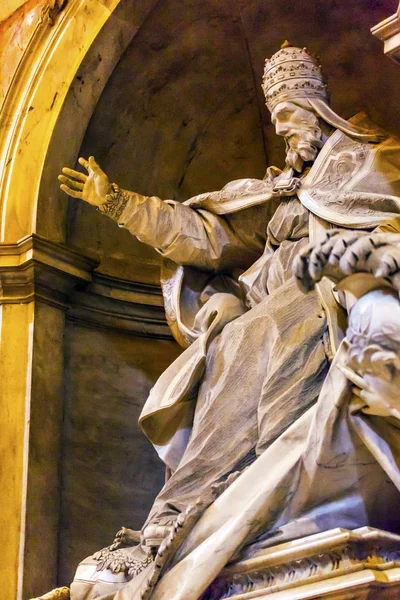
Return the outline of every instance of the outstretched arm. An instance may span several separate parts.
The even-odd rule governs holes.
[[[80,158],[79,163],[87,169],[88,175],[65,167],[59,177],[62,190],[69,195],[87,202],[128,230],[141,241],[153,247],[164,256],[179,264],[191,265],[206,270],[216,271],[247,267],[255,258],[254,250],[249,249],[224,218],[204,210],[195,210],[176,201],[164,201],[155,196],[149,197],[121,189],[110,181],[95,160],[93,156],[88,159]]]

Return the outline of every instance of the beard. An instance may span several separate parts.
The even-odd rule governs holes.
[[[304,162],[314,161],[317,155],[319,150],[322,146],[322,131],[318,125],[316,125],[311,128],[299,131],[293,134],[289,137],[285,138],[287,150],[286,151],[286,164],[297,172],[301,172]]]

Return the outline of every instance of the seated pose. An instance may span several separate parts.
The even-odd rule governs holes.
[[[400,532],[400,484],[399,455],[400,309],[398,299],[400,256],[398,229],[400,206],[400,141],[375,129],[362,114],[346,122],[329,108],[327,88],[320,67],[306,50],[286,44],[266,62],[263,87],[275,132],[287,141],[285,170],[269,167],[264,178],[236,180],[217,192],[202,194],[182,203],[123,190],[109,180],[93,157],[78,160],[88,175],[65,167],[59,178],[65,193],[89,203],[163,256],[162,284],[167,317],[174,336],[186,349],[160,377],[141,413],[140,424],[166,466],[170,477],[158,495],[141,532],[121,529],[112,545],[80,563],[71,590],[71,600],[107,599],[138,600],[151,588],[153,600],[197,600],[227,563],[251,555],[260,548],[336,527],[354,528],[369,525]]]

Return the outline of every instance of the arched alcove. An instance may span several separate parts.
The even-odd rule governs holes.
[[[150,448],[138,440],[134,422],[150,385],[179,351],[166,332],[158,284],[159,258],[154,253],[85,204],[67,198],[58,190],[57,175],[63,165],[73,166],[79,154],[94,154],[114,182],[142,193],[181,200],[239,177],[263,177],[266,165],[283,163],[283,142],[274,136],[260,88],[264,59],[276,51],[285,37],[318,53],[329,78],[334,108],[346,118],[358,110],[367,110],[378,123],[400,134],[397,67],[382,56],[380,43],[370,35],[369,28],[395,10],[395,3],[386,0],[312,3],[297,0],[289,4],[278,1],[160,0],[69,0],[58,15],[50,10],[44,13],[19,64],[3,106],[0,140],[1,188],[2,291],[9,290],[2,316],[2,354],[18,353],[20,360],[11,375],[22,384],[5,398],[18,415],[3,442],[17,448],[13,496],[19,523],[11,519],[4,529],[10,578],[21,596],[23,587],[34,595],[56,583],[68,583],[78,559],[107,542],[120,524],[140,526],[146,507],[163,479],[161,469],[149,480],[135,464]],[[0,376],[7,377],[11,366],[6,361],[0,364]],[[122,404],[127,418],[111,418]],[[32,302],[42,303],[32,317]],[[17,274],[19,288],[7,276]],[[35,451],[39,448],[43,455],[35,464]],[[49,565],[47,574],[37,567],[44,563]],[[38,544],[46,526],[46,543]],[[18,557],[21,565],[18,584],[16,573]],[[154,455],[148,463],[157,469]]]
[[[367,110],[378,123],[400,133],[396,95],[397,89],[397,68],[382,55],[380,44],[369,34],[369,28],[393,9],[384,3],[361,1],[338,5],[333,2],[311,5],[296,1],[288,7],[277,0],[272,2],[219,2],[215,0],[198,0],[183,4],[177,0],[163,0],[148,15],[116,65],[96,105],[84,135],[79,153],[84,156],[94,155],[111,179],[121,186],[144,194],[183,200],[198,193],[219,188],[228,181],[242,177],[262,177],[268,164],[282,166],[284,142],[276,137],[262,96],[261,80],[265,56],[271,56],[286,37],[298,45],[306,45],[319,54],[330,83],[334,108],[346,118],[360,110]],[[158,282],[159,256],[84,203],[72,198],[69,202],[67,225],[67,242],[73,246],[98,253],[101,260],[97,273],[152,285]],[[72,523],[70,518],[65,538],[76,546],[63,560],[64,574],[91,547],[88,540],[93,540],[94,523]],[[128,511],[129,494],[119,493],[117,510],[108,510],[103,532],[110,536],[117,513],[129,515],[136,527],[140,526],[141,509],[137,504],[139,496],[133,489]],[[385,100],[381,97],[382,79],[390,92]],[[71,460],[77,461],[80,453],[72,449]],[[71,486],[79,484],[77,476],[70,478]],[[329,12],[330,22],[326,27],[326,16]],[[380,72],[381,79],[377,81],[375,72]],[[98,541],[107,540],[99,534]]]
[[[282,2],[197,0],[183,5],[177,0],[165,0],[156,5],[133,38],[111,76],[96,106],[82,142],[80,153],[86,156],[93,154],[113,181],[124,187],[144,194],[183,200],[202,192],[220,188],[228,181],[243,177],[263,177],[267,165],[283,166],[284,142],[275,135],[263,97],[261,81],[265,57],[273,54],[286,37],[297,45],[305,45],[320,56],[330,87],[333,107],[346,118],[365,109],[376,122],[395,132],[400,132],[397,99],[397,66],[383,57],[380,43],[370,35],[369,28],[395,9],[395,2],[358,0],[350,3],[306,3],[299,0],[288,5]],[[70,199],[68,219],[68,243],[101,253],[100,271],[149,282],[157,281],[159,260],[158,255],[81,202]]]

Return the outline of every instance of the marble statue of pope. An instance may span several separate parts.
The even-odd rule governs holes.
[[[266,62],[263,86],[275,131],[287,141],[286,165],[283,171],[270,166],[263,180],[247,179],[230,182],[220,191],[197,196],[184,203],[143,196],[112,185],[93,157],[78,160],[88,174],[65,168],[59,178],[64,192],[91,204],[163,256],[162,284],[168,321],[177,341],[186,348],[155,384],[141,415],[140,424],[167,466],[168,480],[158,495],[140,535],[123,529],[112,546],[82,562],[70,590],[72,600],[104,599],[129,600],[146,597],[144,589],[157,579],[157,549],[176,528],[176,523],[195,506],[200,517],[172,552],[168,568],[152,592],[153,600],[197,600],[229,561],[247,557],[262,547],[336,527],[356,528],[365,525],[400,531],[399,390],[400,309],[397,294],[399,287],[400,141],[374,129],[363,114],[347,122],[331,110],[321,69],[306,50],[286,45]]]

